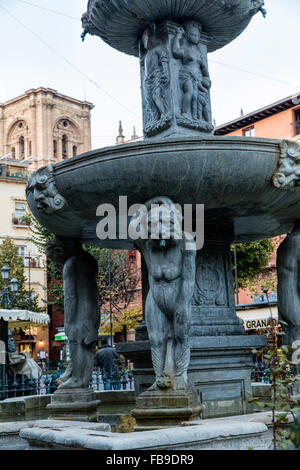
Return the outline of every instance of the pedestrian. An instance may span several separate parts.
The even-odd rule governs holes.
[[[96,352],[96,358],[97,366],[101,369],[102,377],[104,384],[104,390],[112,390],[112,384],[114,389],[120,389],[120,382],[122,370],[122,362],[120,357],[115,350],[115,348],[108,344],[108,338],[102,338],[102,345],[101,349]]]

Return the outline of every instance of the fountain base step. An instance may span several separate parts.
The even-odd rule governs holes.
[[[266,336],[257,336],[237,335],[235,336],[200,336],[191,338],[191,358],[188,373],[188,377],[192,388],[196,389],[203,408],[202,418],[212,418],[239,415],[252,412],[252,407],[248,402],[248,392],[251,393],[251,373],[253,365],[252,358],[253,350],[263,348],[266,344]],[[149,341],[139,341],[130,343],[120,343],[117,347],[118,352],[123,354],[127,359],[133,362],[134,366],[135,392],[138,396],[149,388],[154,382],[154,374],[152,366],[150,346]]]
[[[49,419],[58,420],[78,421],[89,422],[98,422],[99,417],[98,414],[97,409],[100,404],[100,400],[97,400],[95,392],[89,389],[62,389],[55,392],[51,398],[51,403],[47,407],[51,412]]]
[[[140,395],[137,399],[137,406],[131,413],[136,420],[136,425],[133,431],[141,431],[161,429],[177,426],[183,422],[198,419],[200,418],[202,407],[199,403],[198,397],[196,392],[187,390],[156,391],[148,390]]]

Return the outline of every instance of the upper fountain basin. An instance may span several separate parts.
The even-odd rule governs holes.
[[[296,219],[300,219],[300,196],[298,160],[300,156],[300,146],[297,142],[243,137],[208,137],[204,138],[169,139],[128,144],[95,150],[39,170],[31,175],[27,189],[28,203],[35,217],[49,230],[58,235],[78,238],[88,243],[115,248],[134,248],[132,240],[100,241],[96,235],[96,226],[100,219],[95,213],[99,204],[113,204],[118,214],[119,196],[128,196],[128,206],[137,203],[144,203],[151,198],[166,195],[178,204],[205,204],[205,222],[221,225],[229,223],[234,227],[235,241],[251,241],[286,233],[291,230]]]
[[[87,33],[100,36],[107,44],[120,51],[130,55],[139,56],[138,42],[146,28],[150,23],[163,21],[167,19],[176,21],[193,20],[201,23],[203,30],[208,36],[208,51],[212,52],[226,45],[240,35],[248,25],[254,15],[260,10],[265,13],[263,9],[264,0],[89,0],[87,13],[83,15],[82,19],[84,30],[83,38]]]

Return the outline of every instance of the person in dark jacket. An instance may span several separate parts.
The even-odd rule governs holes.
[[[115,389],[119,389],[121,375],[122,363],[121,359],[113,347],[108,344],[108,338],[102,338],[102,345],[101,349],[97,351],[96,355],[96,359],[97,365],[101,370],[105,390],[111,390],[113,384]]]

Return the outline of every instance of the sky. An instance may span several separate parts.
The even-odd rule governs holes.
[[[123,125],[125,137],[130,139],[135,125],[138,136],[142,134],[142,123],[139,66],[138,59],[116,51],[95,36],[87,36],[83,44],[80,37],[82,31],[80,19],[87,7],[87,0],[0,0],[0,103],[22,94],[29,89],[42,86],[52,88],[63,94],[92,102],[95,106],[92,112],[92,145],[94,149],[115,144],[120,119]],[[209,67],[213,85],[211,91],[213,116],[218,126],[239,116],[242,108],[245,114],[300,91],[299,29],[300,11],[300,0],[265,0],[265,5],[268,13],[266,19],[259,13],[240,37],[219,51],[209,54]],[[55,10],[67,16],[57,14],[46,9]],[[45,9],[34,7],[29,2]]]

